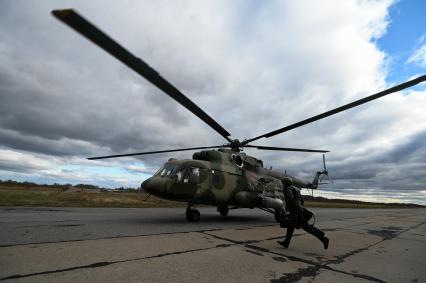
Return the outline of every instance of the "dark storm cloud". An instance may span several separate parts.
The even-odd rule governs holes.
[[[175,132],[184,132],[194,118],[169,98],[112,58],[74,34],[49,15],[49,5],[44,5],[45,10],[34,7],[35,11],[45,13],[36,17],[27,17],[26,10],[19,10],[19,5],[10,7],[15,13],[15,18],[4,17],[5,48],[0,49],[2,60],[0,71],[0,125],[7,134],[0,135],[0,143],[13,148],[57,155],[78,155],[85,154],[100,147],[108,147],[112,153],[133,150],[150,150],[160,143],[170,147],[182,144],[189,139],[178,140],[179,136]],[[50,44],[46,44],[46,34],[49,29],[52,34]],[[34,31],[44,30],[38,39],[34,41]],[[69,60],[63,60],[58,53],[66,53]],[[60,40],[54,40],[61,28]],[[32,26],[31,31],[22,26]],[[7,34],[7,29],[15,31]],[[74,49],[69,44],[79,47]],[[75,144],[87,145],[76,147]]]
[[[80,154],[86,154],[90,153],[93,149],[97,147],[86,142],[79,141],[74,141],[63,138],[59,139],[48,139],[37,136],[20,133],[15,131],[0,129],[1,140],[1,144],[8,147],[18,149],[40,153],[51,155],[57,155],[61,156],[70,155],[75,155],[77,151]]]
[[[396,163],[405,161],[418,162],[426,163],[426,130],[417,134],[410,138],[408,142],[404,144],[398,145],[385,156],[380,160],[376,161],[392,162],[396,162]]]
[[[333,192],[354,197],[364,195],[364,196],[373,195],[377,197],[400,198],[404,198],[402,194],[409,194],[411,201],[418,201],[421,197],[421,191],[424,191],[426,187],[426,154],[425,133],[424,131],[411,137],[405,142],[397,145],[389,150],[385,150],[378,153],[372,152],[361,157],[344,159],[333,161],[328,160],[327,164],[327,168],[334,182],[334,184],[320,186],[320,191],[324,190],[328,192]],[[306,180],[312,180],[315,172],[322,169],[321,157],[313,155],[306,161],[301,163],[297,162],[289,169],[279,165],[277,168],[283,170],[287,169],[291,173],[295,174]],[[330,152],[327,159],[333,156],[333,152]],[[347,157],[352,155],[347,153]]]
[[[0,171],[9,171],[21,173],[34,173],[41,169],[40,168],[32,166],[28,166],[25,164],[15,164],[8,162],[2,162],[0,159]]]

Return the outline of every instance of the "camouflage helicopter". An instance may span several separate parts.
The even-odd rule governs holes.
[[[126,65],[189,110],[227,140],[226,144],[220,145],[153,151],[103,156],[87,158],[91,160],[183,151],[202,150],[193,154],[192,159],[179,160],[171,158],[151,177],[144,181],[141,186],[142,190],[148,193],[159,197],[188,203],[186,215],[188,221],[197,222],[200,218],[200,212],[191,206],[198,204],[206,204],[216,206],[218,211],[222,216],[227,216],[229,209],[242,208],[259,208],[275,215],[276,221],[285,210],[285,202],[283,194],[284,187],[291,184],[299,188],[317,189],[319,182],[324,178],[329,178],[325,163],[324,150],[262,146],[250,144],[260,138],[269,138],[382,97],[415,85],[426,80],[426,75],[424,75],[375,94],[366,97],[328,111],[259,136],[241,141],[237,139],[232,139],[230,134],[226,130],[145,62],[132,54],[72,9],[51,11],[53,15]],[[307,182],[288,175],[284,173],[265,168],[262,161],[243,152],[243,148],[255,148],[261,150],[268,150],[302,152],[314,152],[323,153],[323,170],[316,173],[312,182]]]

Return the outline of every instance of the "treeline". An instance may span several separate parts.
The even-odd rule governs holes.
[[[79,184],[75,185],[69,184],[61,184],[57,183],[51,184],[39,184],[31,182],[25,181],[21,182],[12,180],[0,180],[0,185],[2,185],[14,187],[42,187],[66,189],[71,188],[75,188],[89,190],[100,190],[102,191],[111,190],[111,189],[106,188],[88,184]],[[120,187],[113,189],[113,190],[118,191],[133,191],[136,189],[129,187]]]
[[[348,204],[346,203],[355,204],[367,204],[378,205],[376,204],[385,205],[407,207],[422,207],[424,206],[415,204],[407,203],[385,203],[371,202],[355,200],[343,199],[330,199],[322,197],[314,197],[310,195],[303,195],[303,199],[306,201],[318,202],[331,203],[343,203]]]

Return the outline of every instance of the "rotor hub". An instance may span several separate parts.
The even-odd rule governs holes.
[[[233,151],[240,152],[242,146],[241,142],[237,139],[235,139],[231,141],[230,146]]]

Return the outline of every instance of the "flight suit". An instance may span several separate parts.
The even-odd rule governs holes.
[[[287,227],[286,233],[285,240],[279,243],[285,247],[288,248],[293,234],[296,227],[299,227],[318,238],[323,244],[325,249],[327,249],[329,240],[325,235],[325,233],[313,226],[308,224],[307,220],[303,217],[303,199],[300,193],[299,189],[293,186],[288,186],[284,188],[284,193],[286,204],[286,208],[290,213],[290,215],[296,218],[296,226]]]

